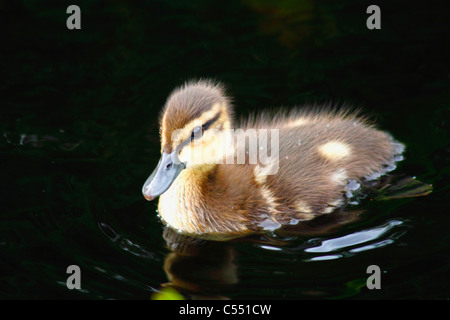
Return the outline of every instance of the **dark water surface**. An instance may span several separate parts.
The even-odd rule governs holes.
[[[165,284],[170,283],[190,297],[268,298],[277,299],[450,299],[450,246],[449,231],[450,146],[449,142],[450,88],[449,12],[444,1],[418,1],[378,2],[382,12],[382,30],[367,30],[366,1],[283,1],[249,0],[220,2],[210,1],[76,1],[82,11],[82,30],[66,29],[66,1],[10,1],[0,8],[3,45],[0,54],[1,125],[0,148],[1,179],[0,248],[0,299],[148,299]],[[395,172],[412,176],[434,187],[429,196],[364,202],[347,210],[361,211],[359,220],[323,234],[294,235],[284,234],[223,243],[178,239],[165,230],[157,215],[155,202],[146,202],[140,193],[142,185],[157,163],[159,156],[158,117],[160,109],[170,91],[186,80],[200,77],[212,77],[225,83],[240,116],[261,108],[330,101],[345,102],[363,107],[382,127],[407,146],[405,159]],[[77,264],[82,271],[81,290],[68,290],[66,267]],[[378,265],[382,270],[380,291],[366,288],[368,265]]]

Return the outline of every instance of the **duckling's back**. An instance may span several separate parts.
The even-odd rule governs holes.
[[[278,169],[276,174],[267,175],[267,165],[257,164],[253,171],[254,178],[259,186],[260,193],[272,213],[273,219],[277,221],[285,221],[286,219],[309,220],[318,215],[331,212],[344,203],[345,195],[349,188],[353,188],[363,179],[373,179],[395,168],[395,161],[402,158],[398,156],[403,150],[403,145],[394,141],[390,135],[377,129],[355,114],[340,112],[298,112],[289,114],[280,114],[270,117],[263,115],[258,119],[254,119],[245,124],[246,128],[269,129],[279,129],[279,142]],[[349,187],[349,181],[354,183]]]

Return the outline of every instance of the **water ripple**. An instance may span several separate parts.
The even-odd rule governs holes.
[[[356,253],[383,247],[394,243],[394,240],[401,236],[405,232],[391,232],[404,224],[404,222],[400,220],[391,220],[384,224],[373,228],[355,232],[341,237],[326,239],[310,239],[307,244],[313,244],[314,246],[306,248],[304,251],[311,254],[320,254],[306,260],[310,261],[329,260],[344,257]]]
[[[140,257],[149,259],[156,260],[155,255],[144,248],[140,245],[134,242],[127,238],[125,238],[119,234],[114,230],[107,224],[101,221],[98,225],[103,234],[109,238],[113,242],[117,244],[119,248],[132,254]]]

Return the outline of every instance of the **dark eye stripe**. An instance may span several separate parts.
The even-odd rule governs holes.
[[[220,112],[218,112],[215,116],[203,124],[202,129],[204,131],[208,129],[214,122],[216,122],[220,115]]]
[[[206,122],[201,127],[199,126],[194,128],[191,135],[190,140],[196,139],[200,138],[207,129],[215,122],[216,122],[220,115],[220,112],[218,112],[215,116]]]

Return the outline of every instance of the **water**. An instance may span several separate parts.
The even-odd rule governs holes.
[[[382,30],[370,31],[365,28],[366,9],[360,1],[332,2],[294,1],[231,1],[219,8],[214,2],[154,1],[102,4],[95,1],[78,1],[82,14],[82,30],[70,31],[65,28],[66,7],[57,0],[43,6],[39,1],[17,1],[5,5],[4,29],[2,53],[0,162],[2,169],[0,228],[0,297],[8,299],[149,299],[166,284],[194,298],[208,297],[294,299],[449,299],[449,227],[450,147],[449,143],[450,87],[448,16],[438,2],[382,4]],[[405,198],[405,190],[391,190],[391,197],[367,198],[345,209],[346,218],[355,218],[351,223],[339,224],[337,218],[302,233],[280,232],[244,239],[217,243],[177,237],[163,227],[157,215],[155,202],[146,202],[141,195],[141,186],[159,159],[158,114],[170,90],[189,78],[212,77],[225,82],[240,116],[259,108],[329,101],[346,102],[361,106],[398,140],[406,145],[405,159],[397,165],[396,174],[404,174],[433,185],[433,192],[429,196]],[[78,265],[82,271],[81,290],[67,290],[68,265]],[[366,288],[367,268],[377,264],[382,271],[380,291]]]

